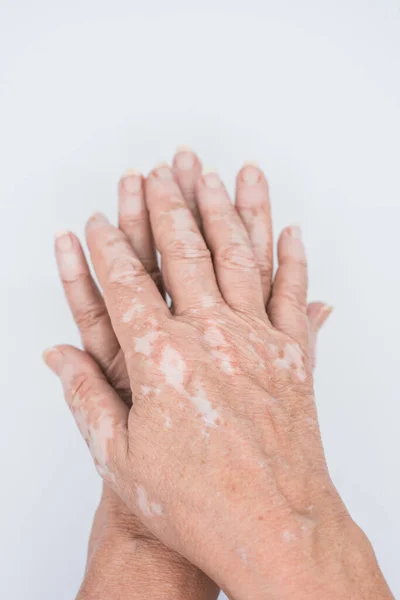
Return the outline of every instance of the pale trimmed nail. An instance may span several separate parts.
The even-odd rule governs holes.
[[[64,360],[62,355],[55,346],[47,349],[46,348],[42,354],[42,357],[45,363],[55,374],[60,375],[62,368]]]
[[[256,164],[252,163],[246,163],[246,164],[242,171],[242,179],[246,184],[253,185],[259,182],[261,178],[261,172],[259,168]]]
[[[189,170],[194,167],[195,161],[195,155],[191,149],[187,146],[179,146],[176,151],[175,156],[175,163],[178,168],[182,170]]]
[[[287,231],[289,235],[295,239],[301,240],[302,238],[302,233],[301,229],[298,225],[294,225],[290,227],[289,227]]]
[[[204,169],[203,174],[203,180],[207,187],[215,189],[222,187],[222,182],[218,174],[215,169]]]
[[[127,193],[133,194],[137,193],[141,191],[142,183],[142,176],[140,171],[136,169],[128,169],[124,174],[122,179],[122,183]]]
[[[157,165],[153,171],[154,175],[160,179],[164,180],[168,180],[173,179],[173,175],[172,171],[170,167],[167,163],[159,163],[161,164]]]
[[[72,246],[72,239],[69,231],[57,231],[55,234],[55,238],[56,248],[61,251],[67,251],[71,250]]]

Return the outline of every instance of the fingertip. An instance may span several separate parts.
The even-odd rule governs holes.
[[[127,169],[120,179],[120,189],[128,195],[134,195],[140,193],[142,189],[143,176],[139,169],[132,168],[131,169]]]
[[[289,259],[294,262],[302,263],[306,263],[306,256],[304,244],[302,240],[302,232],[301,228],[298,224],[294,224],[283,229],[278,241],[278,261]]]
[[[151,172],[150,171],[149,177],[154,178],[160,180],[170,180],[174,178],[172,170],[170,165],[166,162],[160,162],[155,166]]]
[[[73,246],[74,240],[76,236],[72,232],[68,230],[59,230],[54,233],[54,240],[56,252],[67,252],[71,250]]]
[[[314,302],[309,304],[307,311],[307,315],[309,319],[312,328],[316,333],[327,320],[333,311],[334,307],[326,304],[322,302]]]
[[[262,171],[258,164],[254,162],[245,162],[245,163],[239,172],[238,177],[238,183],[241,183],[247,186],[248,185],[252,186],[257,184],[261,181],[262,177]]]
[[[64,360],[62,355],[59,351],[57,347],[50,347],[45,349],[42,353],[42,358],[44,362],[56,375],[60,376]]]
[[[174,167],[180,170],[185,171],[189,171],[193,169],[196,163],[197,158],[195,154],[189,146],[182,145],[177,148],[174,156],[173,163]]]
[[[318,330],[325,323],[331,314],[334,308],[333,306],[324,304],[319,313],[318,318]]]

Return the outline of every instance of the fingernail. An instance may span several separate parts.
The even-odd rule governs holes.
[[[203,174],[203,180],[207,187],[215,189],[222,187],[222,183],[220,178],[218,174],[215,169],[204,169]]]
[[[246,184],[253,185],[259,182],[261,178],[261,173],[259,168],[256,164],[252,163],[246,163],[246,164],[242,171],[242,179]]]
[[[325,322],[328,318],[332,312],[334,307],[329,305],[323,305],[319,311],[317,320],[318,322],[318,326],[321,327]]]
[[[72,246],[72,239],[69,231],[59,231],[55,233],[55,240],[57,249],[61,251],[67,251],[71,250]]]
[[[175,163],[178,168],[184,170],[189,170],[194,167],[195,161],[195,155],[192,151],[188,146],[179,146],[176,151],[175,158]]]
[[[126,191],[131,194],[135,194],[141,191],[142,183],[142,176],[140,171],[136,169],[128,169],[124,174],[122,179],[122,183]]]
[[[44,350],[42,354],[43,359],[45,363],[55,374],[60,375],[62,369],[63,363],[63,355],[59,352],[57,348],[52,347]]]
[[[97,212],[93,214],[90,219],[89,222],[104,223],[109,223],[109,221],[103,213]]]
[[[167,163],[161,163],[160,165],[156,166],[154,170],[153,171],[154,175],[163,180],[168,180],[173,179],[173,175],[172,171],[170,167]]]
[[[298,225],[294,225],[289,228],[288,229],[287,231],[290,236],[296,239],[301,240],[302,238],[302,233],[301,229]]]

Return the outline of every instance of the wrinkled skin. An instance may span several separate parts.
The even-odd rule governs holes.
[[[298,228],[287,228],[278,241],[278,271],[271,291],[272,264],[269,208],[266,181],[257,167],[247,167],[238,175],[236,213],[216,173],[207,173],[196,180],[196,194],[186,200],[171,170],[165,165],[152,172],[145,184],[145,197],[156,245],[162,256],[162,278],[175,307],[172,315],[155,284],[159,282],[150,233],[142,234],[141,251],[130,234],[112,227],[102,215],[95,215],[87,225],[87,239],[95,271],[102,286],[112,327],[102,328],[117,358],[120,344],[129,379],[125,378],[122,359],[109,360],[109,382],[92,357],[104,365],[92,349],[91,356],[65,345],[46,353],[46,361],[63,382],[68,403],[89,446],[100,474],[153,534],[205,572],[233,598],[264,598],[315,597],[316,590],[323,590],[323,598],[391,597],[376,564],[371,548],[361,531],[354,525],[329,478],[319,434],[312,383],[312,358],[306,300],[307,280],[305,254]],[[137,222],[147,217],[141,188],[132,204]],[[359,570],[374,568],[374,589],[369,581],[360,585]],[[126,399],[126,389],[132,389],[132,407]],[[190,210],[194,196],[196,201],[196,219]],[[269,234],[260,237],[259,222]],[[120,395],[108,384],[115,383]],[[198,227],[201,220],[204,239]]]

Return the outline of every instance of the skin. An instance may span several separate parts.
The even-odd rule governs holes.
[[[77,599],[96,597],[100,591],[114,597],[118,594],[123,598],[147,595],[153,598],[162,597],[166,588],[170,590],[169,597],[202,598],[212,599],[218,595],[219,589],[204,574],[177,554],[160,543],[109,487],[104,483],[102,496],[94,521],[89,544],[87,571]],[[129,405],[130,392],[124,359],[111,328],[103,300],[92,278],[79,241],[71,232],[57,234],[55,248],[60,275],[71,310],[81,335],[84,347],[96,360],[111,384]],[[119,228],[124,232],[143,263],[161,287],[161,279],[156,260],[148,215],[144,202],[139,202],[140,211],[134,198],[142,191],[142,178],[137,171],[129,171],[122,179],[118,187],[119,203]],[[202,170],[199,158],[188,149],[177,151],[174,161],[175,174],[183,194],[197,222],[201,225],[195,199],[195,184]],[[258,218],[262,224],[251,241],[254,253],[258,253],[261,275],[267,260],[269,251],[265,252],[272,237],[269,218],[263,216],[269,213],[268,189],[262,181],[262,187],[238,186],[238,190],[244,199],[255,191],[260,197]],[[331,308],[322,303],[315,302],[308,306],[310,345],[310,354],[315,355],[316,334],[329,315]],[[240,215],[250,232],[254,232],[250,216],[244,210]],[[267,301],[268,277],[264,277],[265,300]]]
[[[312,359],[306,301],[307,277],[305,253],[298,228],[286,228],[278,240],[278,268],[272,288],[272,239],[263,240],[258,228],[260,214],[269,233],[271,228],[267,186],[262,172],[254,166],[242,169],[237,182],[237,212],[232,205],[217,174],[208,172],[197,179],[194,196],[204,238],[172,171],[164,165],[151,173],[145,184],[145,198],[155,242],[162,258],[162,277],[175,309],[171,314],[154,280],[145,269],[153,270],[126,235],[108,223],[102,215],[96,215],[88,222],[87,237],[92,261],[101,284],[112,326],[124,355],[134,406],[113,389],[95,361],[99,357],[64,345],[46,352],[46,363],[59,375],[69,404],[103,478],[157,538],[201,569],[232,598],[392,598],[366,537],[353,522],[329,478],[319,434],[312,384]],[[139,222],[146,213],[141,195],[132,206]],[[116,350],[109,368],[117,370],[118,343],[110,340]],[[254,187],[245,195],[245,187]]]

